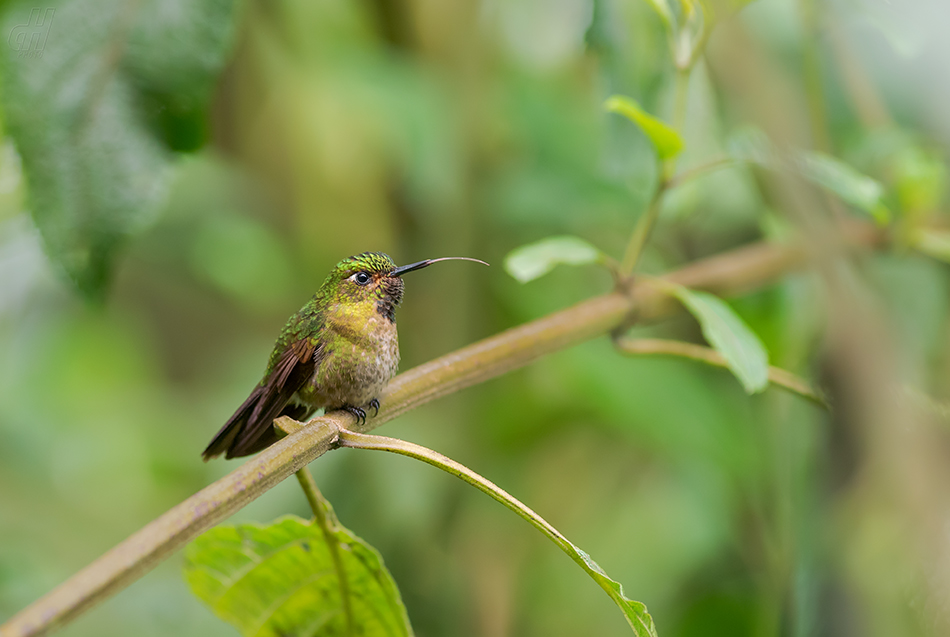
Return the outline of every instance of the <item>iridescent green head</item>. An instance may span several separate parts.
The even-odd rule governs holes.
[[[328,296],[338,303],[359,305],[374,303],[378,312],[393,322],[395,309],[401,302],[404,290],[403,274],[427,267],[433,263],[448,260],[467,260],[487,264],[481,260],[464,257],[446,257],[421,261],[404,266],[397,266],[387,254],[379,252],[365,252],[345,259],[335,266],[321,287],[320,293]]]

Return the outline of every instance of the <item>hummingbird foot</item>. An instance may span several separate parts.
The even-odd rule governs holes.
[[[349,405],[343,405],[341,409],[350,413],[357,418],[359,424],[365,424],[366,418],[366,412],[361,408],[355,406]]]
[[[373,408],[375,410],[374,413],[374,417],[378,416],[378,415],[380,404],[379,400],[374,398],[374,399],[369,402],[368,406]]]

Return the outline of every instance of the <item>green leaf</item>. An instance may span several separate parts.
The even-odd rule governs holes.
[[[545,238],[537,242],[519,247],[509,253],[505,258],[504,267],[509,274],[523,284],[549,273],[557,264],[580,265],[604,261],[605,257],[599,250],[584,240],[574,236],[565,235]]]
[[[680,153],[684,147],[683,141],[677,132],[668,124],[644,111],[637,102],[630,98],[618,95],[614,95],[605,101],[605,108],[610,112],[621,114],[639,126],[650,140],[656,150],[658,157],[662,160],[674,157]]]
[[[7,126],[20,154],[28,187],[29,207],[50,258],[61,267],[85,296],[101,299],[110,281],[114,258],[127,239],[151,223],[165,197],[172,156],[169,140],[179,135],[182,120],[168,115],[203,106],[225,61],[234,34],[235,2],[231,0],[144,0],[135,4],[98,0],[63,0],[46,4],[35,14],[29,3],[20,3],[3,17],[2,33],[25,33],[0,53],[3,80],[2,97]]]
[[[947,168],[939,153],[915,144],[907,147],[893,156],[892,169],[895,176],[895,187],[902,210],[909,213],[918,212],[926,213],[935,210],[940,204],[946,189],[947,177]]]
[[[733,310],[730,306],[721,299],[709,293],[690,290],[682,286],[670,286],[669,291],[677,297],[699,322],[705,339],[724,357],[728,367],[738,379],[747,393],[752,394],[765,390],[769,381],[768,357],[764,346],[759,338]]]
[[[869,214],[881,225],[890,222],[890,212],[883,200],[884,188],[879,182],[864,175],[842,161],[823,153],[814,151],[800,154],[799,166],[803,175],[811,181],[829,190],[849,204]]]
[[[584,551],[572,544],[575,551],[588,567],[587,571],[589,575],[603,587],[613,591],[612,597],[621,609],[637,637],[658,637],[652,617],[648,612],[645,604],[628,598],[624,595],[622,585],[608,576],[604,570]]]
[[[267,526],[252,524],[216,527],[196,539],[186,548],[184,576],[193,593],[211,608],[216,615],[236,627],[243,635],[259,637],[334,636],[348,634],[340,583],[329,547],[319,526],[294,516],[286,516]],[[412,630],[396,585],[376,550],[341,526],[335,533],[339,545],[339,553],[346,576],[355,634],[367,637],[412,635]]]

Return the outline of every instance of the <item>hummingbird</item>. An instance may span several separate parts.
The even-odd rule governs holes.
[[[345,259],[334,267],[314,296],[288,320],[276,342],[263,377],[247,398],[215,436],[202,454],[205,461],[223,454],[227,459],[254,454],[279,440],[272,421],[284,415],[302,421],[319,408],[346,410],[365,423],[367,408],[373,408],[378,415],[380,393],[396,372],[400,358],[394,309],[401,303],[404,291],[403,275],[442,261],[464,260],[487,264],[483,261],[467,257],[447,257],[425,260],[398,267],[386,253],[365,252]]]

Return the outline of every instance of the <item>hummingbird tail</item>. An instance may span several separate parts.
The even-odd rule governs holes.
[[[258,386],[218,432],[202,453],[203,460],[207,461],[227,452],[232,446],[238,435],[243,431],[261,396],[263,387]]]
[[[301,407],[292,400],[295,393],[312,378],[322,352],[312,341],[304,339],[296,342],[282,353],[274,368],[252,392],[216,435],[202,454],[205,461],[224,453],[227,459],[253,454],[276,442],[278,437],[273,427],[273,420],[284,414],[297,418],[301,417]]]

